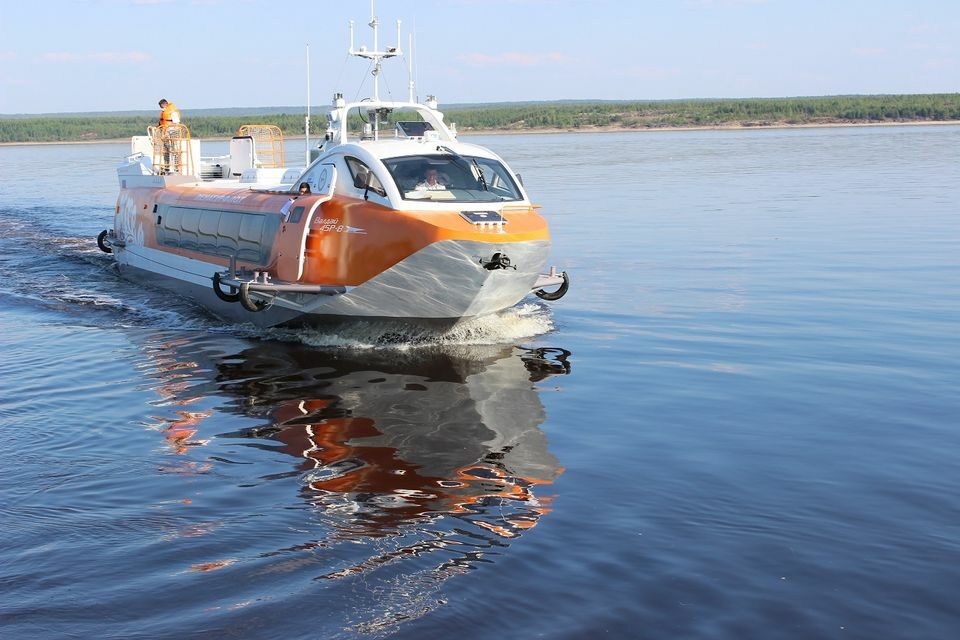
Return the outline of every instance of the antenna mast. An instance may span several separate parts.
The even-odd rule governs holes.
[[[374,0],[371,0],[371,21],[367,24],[373,29],[373,50],[368,50],[364,45],[358,49],[354,49],[353,29],[354,23],[350,20],[350,46],[348,54],[373,60],[375,65],[372,74],[374,78],[374,101],[379,101],[379,77],[381,73],[383,59],[395,57],[403,54],[399,46],[401,21],[397,20],[397,45],[392,47],[386,47],[384,51],[378,51],[378,32],[379,22],[375,14]]]
[[[310,105],[311,101],[310,82],[310,61],[309,42],[306,45],[306,100],[305,133],[305,166],[309,166],[311,161],[310,154]]]
[[[414,103],[414,87],[413,64],[413,36],[411,32],[408,36],[408,53],[409,51],[408,60],[408,102]]]

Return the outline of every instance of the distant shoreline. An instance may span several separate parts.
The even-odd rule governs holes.
[[[489,135],[560,134],[621,133],[635,133],[699,131],[834,128],[960,125],[960,120],[917,120],[913,121],[878,122],[853,122],[847,121],[808,123],[750,123],[738,122],[714,125],[669,126],[657,127],[632,127],[612,125],[591,125],[579,127],[559,128],[554,127],[482,129],[464,128],[458,129],[458,136]],[[84,145],[89,144],[113,144],[129,142],[130,138],[121,138],[90,140],[0,142],[0,146]],[[208,141],[227,141],[230,137],[210,137],[201,139]],[[303,135],[284,138],[288,141],[303,140]]]
[[[459,129],[457,135],[512,135],[535,134],[576,133],[598,133],[659,132],[727,130],[788,129],[906,126],[951,125],[960,125],[960,120],[946,120],[940,121],[919,120],[915,121],[871,122],[786,123],[755,124],[733,123],[714,125],[671,126],[657,127],[628,127],[612,125],[586,126],[575,128],[486,129]]]

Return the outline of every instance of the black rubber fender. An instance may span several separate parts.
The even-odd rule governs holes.
[[[221,288],[221,275],[218,271],[213,277],[213,289],[218,298],[226,302],[233,303],[240,301],[241,298],[241,294],[238,290],[232,293],[228,293]],[[233,291],[236,287],[228,287]]]
[[[563,297],[568,291],[570,281],[567,272],[563,271],[561,274],[563,282],[559,288],[552,292],[548,292],[542,289],[536,290],[535,293],[539,298],[549,301],[556,301]]]
[[[265,301],[255,300],[249,296],[249,282],[241,284],[239,296],[241,305],[247,310],[251,312],[259,312],[265,309],[269,303]]]
[[[107,244],[106,244],[105,240],[108,234],[108,230],[104,229],[100,233],[97,237],[97,244],[100,250],[105,253],[110,254],[113,252],[111,247]]]

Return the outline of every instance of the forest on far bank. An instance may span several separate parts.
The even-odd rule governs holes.
[[[629,129],[652,129],[672,127],[749,126],[915,122],[960,120],[960,93],[944,94],[847,96],[748,99],[717,99],[638,101],[576,101],[509,103],[446,107],[446,122],[455,122],[460,132],[491,130],[530,131],[541,129],[587,130],[598,127],[617,127]],[[143,134],[156,120],[156,115],[62,115],[0,117],[0,143],[35,142],[70,142],[118,139]],[[288,137],[303,134],[304,112],[263,115],[191,115],[187,108],[181,113],[194,138],[231,137],[241,124],[266,123],[278,125]],[[324,116],[318,113],[311,121],[311,136],[322,136],[326,125]]]

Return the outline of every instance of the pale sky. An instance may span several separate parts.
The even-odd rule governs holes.
[[[644,99],[770,97],[852,94],[960,93],[960,0],[379,0],[375,6],[381,23],[380,46],[396,44],[396,19],[402,19],[401,49],[408,50],[408,33],[415,37],[414,57],[418,96],[437,94],[441,104],[566,99]],[[305,101],[305,44],[310,43],[313,105],[325,105],[336,90],[351,99],[369,96],[372,87],[366,61],[347,57],[349,19],[356,21],[355,44],[373,47],[368,0],[52,0],[22,1],[4,5],[0,18],[0,114],[154,109],[161,96],[174,101],[182,109],[303,105]],[[381,97],[407,98],[406,58],[386,62]]]

